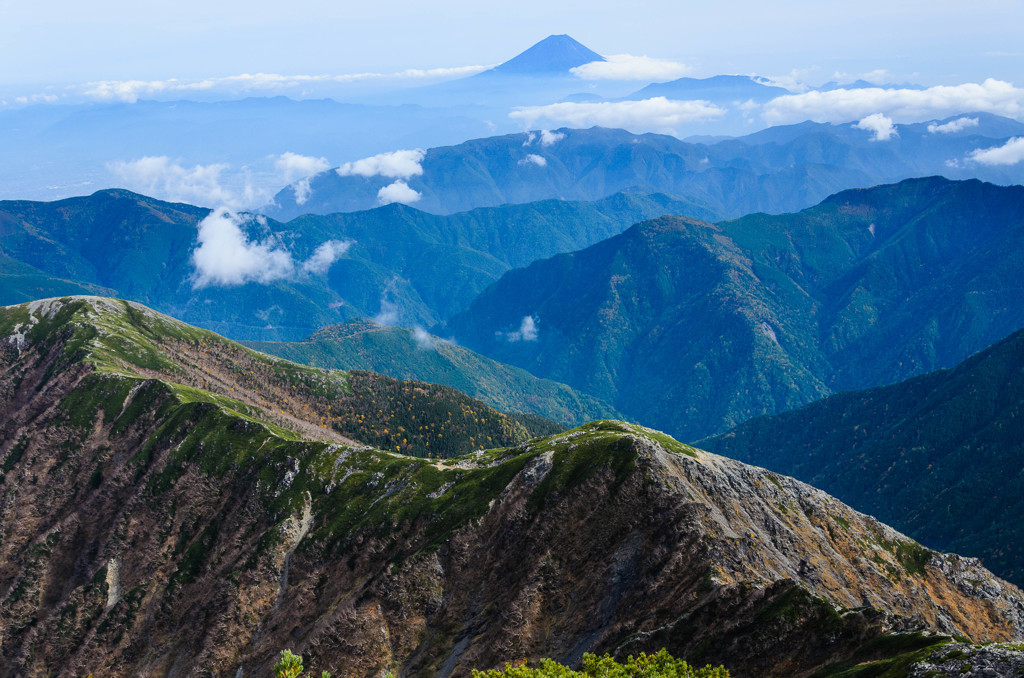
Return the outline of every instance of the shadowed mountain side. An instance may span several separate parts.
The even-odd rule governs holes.
[[[951,369],[939,371],[882,388],[841,393],[792,412],[754,419],[727,433],[699,442],[705,449],[801,478],[880,518],[933,547],[981,557],[989,568],[1012,581],[1024,583],[1024,536],[1018,518],[1024,511],[1024,332],[1018,332]]]
[[[508,273],[438,331],[483,354],[605,399],[623,412],[687,440],[721,431],[754,416],[788,410],[838,390],[881,385],[954,364],[1024,325],[1024,286],[1017,272],[1024,269],[1024,188],[930,178],[840,193],[801,213],[775,216],[759,214],[716,225],[672,217],[646,222],[585,250],[548,259]],[[532,327],[528,341],[516,333],[525,321]]]

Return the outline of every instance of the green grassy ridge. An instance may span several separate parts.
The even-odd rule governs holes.
[[[86,376],[61,402],[62,423],[88,436],[97,420],[109,426],[113,440],[149,416],[156,419],[152,433],[128,462],[139,478],[151,471],[146,484],[147,495],[158,497],[172,488],[189,467],[211,478],[250,478],[272,520],[278,525],[264,537],[264,549],[277,540],[276,530],[310,500],[317,519],[308,547],[335,553],[350,546],[353,538],[368,531],[378,536],[422,526],[421,540],[412,544],[410,552],[438,547],[452,532],[485,513],[491,502],[530,461],[550,452],[553,468],[534,494],[530,506],[542,507],[548,497],[570,490],[599,469],[611,468],[619,478],[632,469],[636,451],[624,436],[646,436],[654,443],[665,444],[665,437],[630,424],[602,421],[556,435],[533,439],[517,446],[484,450],[438,462],[367,447],[355,447],[322,441],[305,440],[291,432],[250,415],[245,403],[177,384],[110,371],[97,371]],[[183,551],[175,582],[186,583],[197,575],[207,543],[217,536],[208,529]],[[153,467],[160,450],[168,451],[161,467]],[[694,454],[676,443],[673,452]]]
[[[569,425],[577,425],[598,419],[625,419],[606,403],[557,382],[537,378],[522,369],[497,362],[456,344],[437,337],[418,335],[407,328],[383,326],[363,321],[322,328],[304,342],[242,342],[251,348],[297,362],[324,368],[369,370],[399,379],[420,381],[451,386],[502,411],[534,414]]]
[[[416,456],[448,457],[485,447],[511,445],[539,434],[556,432],[562,428],[548,420],[528,415],[506,415],[451,388],[416,382],[400,381],[364,371],[348,372],[311,367],[261,354],[209,332],[180,322],[130,302],[100,298],[66,298],[0,309],[0,330],[13,334],[19,326],[28,344],[43,353],[60,344],[60,354],[49,366],[51,375],[83,361],[89,363],[94,372],[123,378],[94,382],[94,391],[80,391],[67,401],[68,417],[79,423],[101,410],[109,417],[121,407],[112,400],[125,399],[135,384],[130,378],[156,378],[166,383],[180,401],[210,403],[275,428],[282,436],[299,421],[308,429],[331,431],[373,446]]]
[[[1015,516],[1024,510],[1024,347],[1024,332],[1017,332],[951,369],[937,371],[886,387],[841,393],[792,412],[752,420],[727,433],[697,442],[704,449],[792,475],[819,488],[934,548],[981,557],[987,568],[1019,585],[1024,583],[1024,539]],[[912,553],[906,553],[908,563],[921,560]]]

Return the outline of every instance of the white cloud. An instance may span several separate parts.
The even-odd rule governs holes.
[[[285,152],[276,158],[274,165],[276,170],[280,172],[285,183],[290,183],[297,179],[317,174],[328,169],[331,165],[326,158],[322,157],[307,156],[290,152]]]
[[[565,134],[557,132],[553,132],[545,129],[540,131],[540,141],[541,145],[547,147],[552,145],[565,138]]]
[[[365,72],[352,74],[288,75],[265,73],[245,74],[196,80],[176,79],[156,80],[94,81],[71,87],[70,90],[95,100],[134,103],[141,98],[201,91],[226,91],[238,93],[277,91],[321,85],[342,84],[378,80],[413,80],[436,79],[467,76],[486,70],[488,66],[473,65],[460,67],[425,69],[411,69],[390,73]]]
[[[351,240],[340,241],[338,240],[330,240],[321,244],[307,260],[302,265],[302,270],[307,273],[314,274],[322,274],[327,272],[332,264],[346,254],[355,242]]]
[[[767,122],[774,125],[813,120],[819,122],[841,122],[863,118],[874,113],[881,113],[900,122],[912,122],[944,117],[966,112],[981,111],[1024,120],[1024,90],[1016,87],[1010,83],[988,78],[982,83],[968,83],[952,86],[937,86],[922,90],[870,88],[856,89],[839,89],[825,92],[815,91],[779,97],[765,104],[764,115]]]
[[[271,237],[261,242],[250,240],[242,228],[252,217],[236,214],[221,206],[211,213],[198,224],[198,246],[193,252],[191,260],[194,268],[193,287],[197,289],[209,286],[235,286],[253,282],[266,284],[280,280],[294,279],[298,273],[313,274],[325,273],[334,262],[348,252],[354,242],[333,240],[322,243],[308,260],[297,265],[292,255],[279,241]],[[265,225],[267,221],[261,217],[255,218]]]
[[[241,228],[245,222],[243,218],[220,207],[202,220],[199,225],[198,239],[199,245],[193,253],[192,260],[195,270],[193,284],[196,289],[212,285],[235,286],[250,282],[267,283],[292,277],[295,272],[295,265],[291,254],[276,242],[251,242]]]
[[[531,146],[534,142],[539,140],[540,144],[545,147],[551,146],[565,138],[565,134],[558,132],[554,132],[546,129],[540,131],[539,134],[534,132],[529,132],[522,146],[527,147]]]
[[[527,341],[530,342],[537,341],[539,335],[536,320],[531,316],[523,316],[519,329],[516,331],[504,333],[506,338],[509,342]]]
[[[653,131],[672,132],[680,125],[715,118],[725,114],[726,110],[708,102],[699,100],[689,101],[669,100],[662,96],[639,101],[584,103],[564,102],[544,106],[520,107],[508,115],[512,118],[523,121],[526,126],[534,126],[537,122],[544,120],[561,123],[573,127],[603,126],[629,129],[633,131]]]
[[[240,200],[221,184],[221,175],[229,166],[225,164],[198,165],[188,168],[176,163],[166,156],[146,156],[132,161],[119,161],[108,163],[107,168],[128,189],[167,200],[187,202],[205,206],[222,205],[240,207]]]
[[[51,94],[33,94],[31,95],[14,97],[14,102],[19,105],[25,105],[37,103],[55,103],[60,99],[57,95]]]
[[[421,163],[426,154],[421,148],[411,150],[400,150],[388,153],[384,153],[341,165],[336,171],[339,176],[348,176],[357,175],[365,177],[382,176],[391,178],[408,179],[413,176],[422,175],[423,171]]]
[[[803,69],[792,69],[789,74],[776,76],[759,76],[755,74],[750,75],[767,85],[780,87],[788,90],[792,92],[806,92],[811,88],[806,84],[808,80],[813,79],[820,69],[816,66]]]
[[[311,193],[310,176],[330,168],[327,159],[287,152],[278,156],[267,156],[260,170],[254,172],[249,166],[234,168],[225,163],[186,165],[179,160],[163,156],[145,156],[137,159],[108,162],[105,166],[119,186],[163,200],[178,201],[209,207],[226,207],[236,210],[253,208],[267,203],[282,184],[291,184],[297,203],[301,205],[309,199]]]
[[[974,162],[987,165],[1012,165],[1024,161],[1024,137],[1013,137],[1002,146],[985,149],[976,149],[969,154],[967,159]]]
[[[878,85],[884,84],[893,80],[894,76],[886,69],[877,69],[869,72],[853,75],[842,72],[835,72],[831,78],[835,83],[842,84],[851,84],[857,81],[861,81]]]
[[[296,204],[302,205],[307,202],[311,194],[311,177],[328,169],[330,165],[327,159],[322,157],[307,156],[286,151],[275,159],[274,164],[275,169],[280,173],[282,183],[291,184],[294,193]]]
[[[413,337],[417,347],[422,350],[427,350],[435,348],[435,339],[425,329],[419,326],[415,326],[413,329]]]
[[[980,124],[978,118],[962,117],[944,124],[932,123],[928,125],[927,129],[929,133],[936,134],[947,134],[956,133],[968,128],[976,127]]]
[[[624,80],[665,81],[677,79],[689,72],[690,68],[684,64],[676,61],[624,54],[607,56],[605,61],[595,61],[569,69],[572,74],[584,80]]]
[[[380,302],[380,308],[378,314],[372,319],[378,324],[384,326],[394,326],[399,322],[400,316],[399,307],[392,301],[397,289],[398,277],[393,277],[385,286],[381,293]]]
[[[400,203],[408,205],[418,201],[422,196],[422,194],[411,188],[403,180],[398,180],[393,183],[381,188],[377,195],[379,203],[383,205],[394,203]]]
[[[297,205],[302,205],[306,203],[311,195],[312,191],[311,184],[311,177],[307,177],[292,184],[295,201]]]
[[[545,167],[547,164],[547,160],[542,156],[535,154],[529,154],[524,158],[518,161],[518,165],[524,166],[528,164],[532,164],[541,167]]]
[[[894,125],[892,119],[880,113],[876,113],[865,117],[853,126],[855,128],[873,132],[874,134],[873,141],[887,141],[898,134]]]

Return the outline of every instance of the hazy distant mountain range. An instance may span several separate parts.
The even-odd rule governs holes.
[[[209,206],[254,209],[274,199],[267,212],[286,219],[308,210],[323,213],[369,208],[380,204],[379,190],[400,179],[414,191],[392,191],[382,200],[410,202],[418,193],[424,210],[443,213],[483,206],[550,198],[593,200],[628,188],[675,193],[732,217],[756,210],[789,211],[809,206],[836,190],[928,174],[1010,183],[1021,181],[1021,165],[993,166],[964,161],[973,150],[991,148],[1022,132],[1020,122],[969,113],[922,125],[898,125],[887,141],[876,141],[872,130],[850,128],[854,122],[797,129],[802,141],[782,130],[786,143],[748,135],[742,143],[764,147],[739,151],[733,145],[709,143],[763,128],[767,123],[753,108],[789,92],[765,79],[741,74],[646,83],[633,80],[583,79],[571,70],[605,59],[569,36],[551,36],[506,62],[478,74],[437,84],[333,100],[298,100],[254,97],[223,101],[139,100],[134,93],[92,104],[36,105],[0,111],[0,197],[48,200],[90,193],[99,188],[118,186],[159,198]],[[506,149],[482,166],[473,159],[472,149],[452,145],[541,126],[560,127],[621,126],[665,131],[706,142],[685,147],[658,142],[660,152],[681,158],[643,157],[655,164],[650,171],[632,164],[627,151],[593,176],[594,168],[574,167],[556,148]],[[438,154],[464,153],[473,170],[451,187],[466,198],[442,198],[436,175],[391,175],[385,184],[368,179],[374,190],[350,179],[339,186],[325,174],[312,180],[318,190],[303,200],[310,175],[379,154],[426,149],[426,166],[450,171]],[[623,117],[561,108],[526,114],[529,107],[624,104],[659,97],[669,102],[698,101],[700,110],[713,111],[654,126],[630,114]],[[680,178],[657,177],[660,168],[670,173],[685,169]],[[280,188],[301,181],[298,201],[292,189]],[[764,197],[743,199],[732,197],[757,191]],[[970,122],[961,128],[948,126],[961,118]],[[548,160],[547,178],[539,159]]]
[[[1024,182],[1024,164],[996,166],[959,162],[975,149],[1001,146],[1015,135],[1024,134],[1024,123],[981,113],[969,117],[975,124],[951,133],[935,133],[935,128],[961,119],[898,126],[899,135],[880,143],[870,133],[847,124],[806,123],[768,129],[750,136],[710,143],[688,143],[667,135],[642,134],[600,128],[524,133],[473,140],[455,146],[430,149],[414,156],[415,163],[398,168],[396,156],[382,156],[366,163],[329,170],[279,192],[265,212],[277,218],[291,218],[305,212],[322,213],[367,209],[384,201],[406,202],[429,212],[444,214],[478,207],[545,199],[594,200],[616,191],[663,192],[697,203],[723,216],[734,217],[758,211],[778,213],[807,208],[839,190],[934,174],[957,178],[978,177],[1001,184]]]

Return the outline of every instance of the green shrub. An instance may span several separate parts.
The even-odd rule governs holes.
[[[286,649],[281,652],[281,656],[279,661],[274,667],[274,678],[300,678],[303,670],[303,659],[301,655],[297,655]],[[331,674],[327,671],[323,671],[320,678],[331,678]]]
[[[692,667],[682,660],[673,657],[663,648],[658,654],[649,655],[642,653],[636,658],[630,656],[625,664],[617,662],[609,654],[599,657],[592,654],[584,654],[581,671],[575,671],[550,659],[543,659],[538,668],[532,668],[507,664],[503,670],[473,671],[473,678],[729,678],[729,673],[723,666],[713,667],[709,665],[699,669]]]

